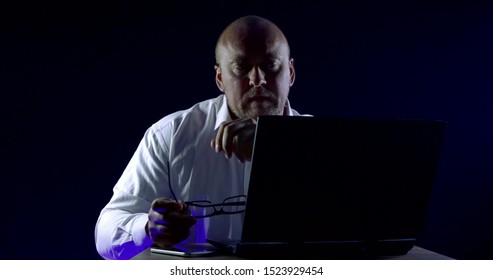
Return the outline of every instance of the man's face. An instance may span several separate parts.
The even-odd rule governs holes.
[[[294,67],[293,60],[289,58],[289,52],[287,43],[274,34],[257,36],[242,36],[241,34],[228,39],[219,49],[219,63],[216,67],[216,82],[220,90],[226,94],[228,105],[233,118],[254,118],[260,115],[282,115],[287,99],[290,87],[294,81]]]

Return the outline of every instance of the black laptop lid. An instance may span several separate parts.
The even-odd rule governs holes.
[[[279,242],[370,241],[417,238],[423,225],[439,160],[446,122],[425,120],[342,119],[337,118],[264,116],[259,118],[255,138],[250,181],[241,242]]]

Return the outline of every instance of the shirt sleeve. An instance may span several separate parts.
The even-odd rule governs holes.
[[[104,259],[130,259],[153,244],[145,232],[145,228],[148,218],[148,214],[152,201],[158,197],[169,197],[165,187],[169,185],[167,146],[151,126],[146,132],[138,147],[117,183],[113,189],[113,196],[101,212],[95,227],[95,238],[97,251]]]

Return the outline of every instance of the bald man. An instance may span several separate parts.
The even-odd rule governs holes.
[[[288,43],[282,31],[272,21],[256,16],[246,16],[236,20],[226,27],[218,39],[215,52],[216,57],[215,78],[217,86],[222,93],[217,97],[196,104],[188,109],[169,114],[152,125],[147,131],[113,190],[113,195],[107,205],[102,209],[95,228],[96,249],[104,259],[129,259],[152,245],[167,247],[182,242],[205,242],[207,238],[240,238],[243,216],[242,209],[247,191],[251,163],[252,145],[257,115],[270,115],[300,116],[298,112],[292,109],[288,100],[289,90],[295,79],[295,70]]]

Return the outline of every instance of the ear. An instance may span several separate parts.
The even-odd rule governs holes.
[[[290,78],[290,85],[291,87],[294,83],[295,79],[295,75],[294,60],[292,57],[289,62]]]
[[[214,68],[216,73],[215,75],[215,79],[217,87],[218,87],[221,92],[224,92],[224,87],[222,79],[222,75],[221,73],[220,66],[217,64],[215,64]]]

